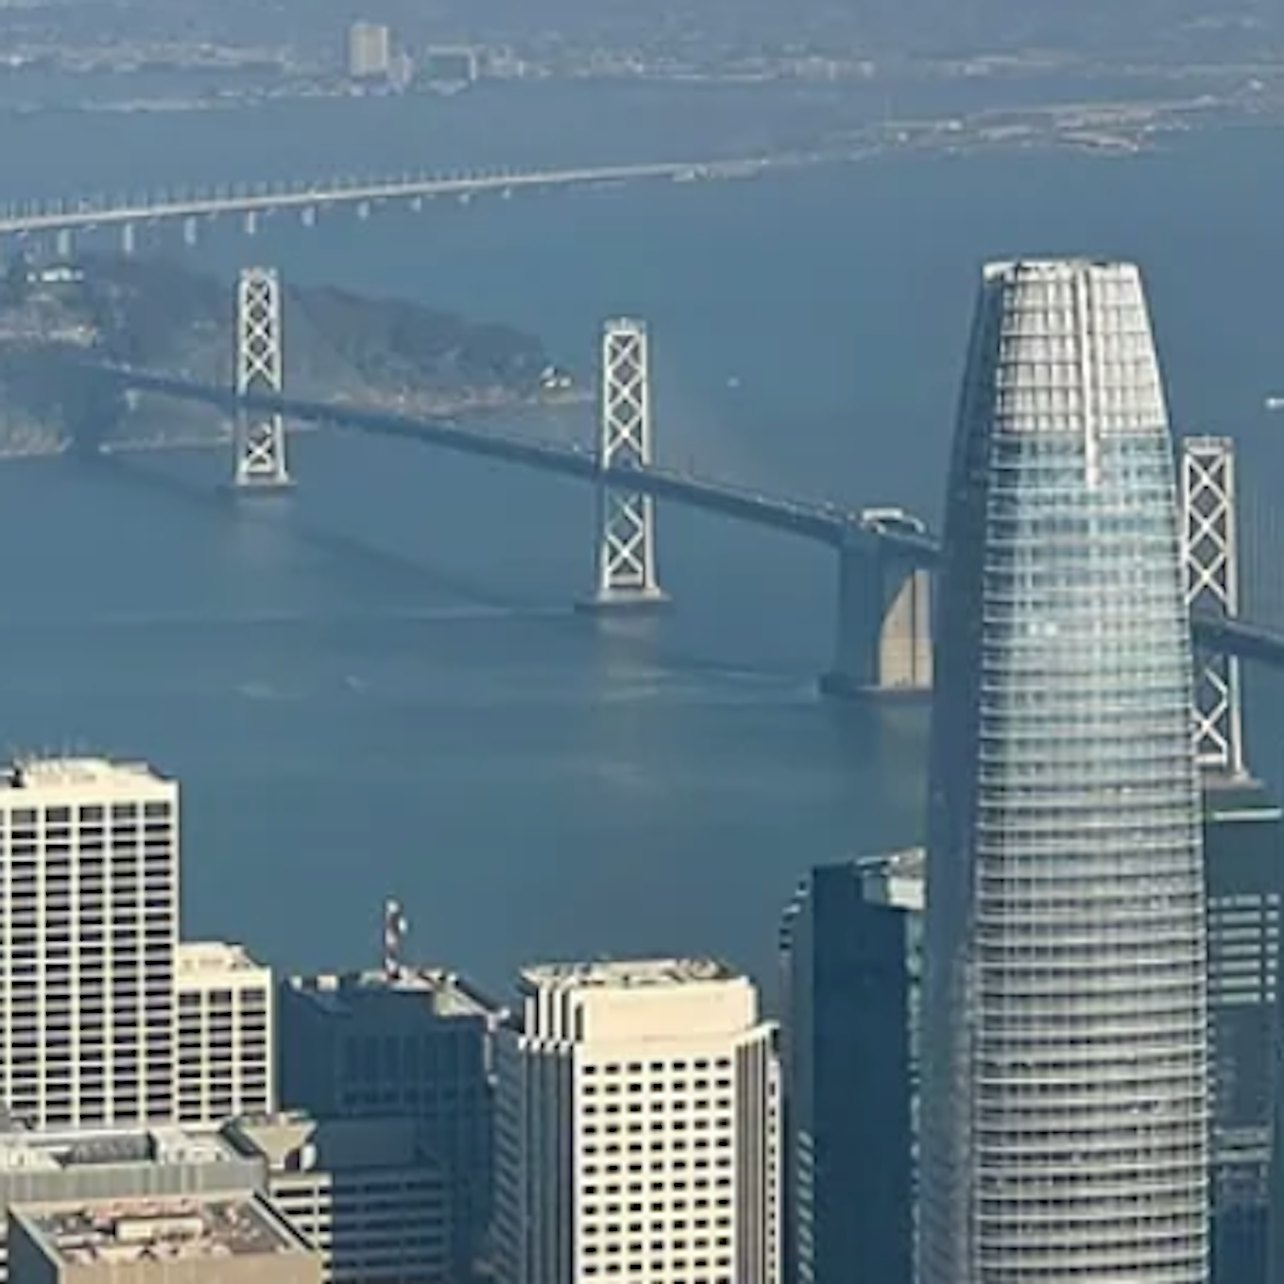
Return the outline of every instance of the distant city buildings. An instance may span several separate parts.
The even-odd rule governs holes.
[[[347,53],[347,68],[349,77],[359,80],[387,77],[391,71],[393,58],[391,30],[387,25],[366,21],[357,21],[351,25],[348,32]]]
[[[1273,1109],[1280,1083],[1276,1052],[1280,1040],[1279,999],[1280,902],[1284,873],[1284,823],[1281,812],[1260,783],[1247,776],[1211,775],[1204,777],[1204,834],[1208,913],[1212,1128],[1212,1277],[1214,1284],[1262,1284],[1267,1275]]]
[[[996,263],[983,271],[949,482],[933,729],[925,984],[919,1284],[1086,1279],[1206,1284],[1209,1260],[1207,931],[1191,706],[1192,671],[1171,444],[1163,391],[1139,272],[1130,265],[1073,260]]]
[[[491,1216],[494,1110],[494,1040],[506,1012],[459,976],[442,970],[405,968],[391,958],[383,971],[291,978],[279,989],[279,1097],[287,1108],[305,1110],[319,1119],[409,1117],[419,1122],[423,1143],[443,1165],[452,1195],[452,1266],[461,1277],[484,1252]]]
[[[266,1168],[266,1189],[273,1203],[321,1255],[324,1284],[401,1284],[403,1280],[439,1284],[466,1278],[455,1274],[451,1264],[450,1195],[443,1169],[428,1153],[420,1123],[412,1118],[315,1120],[300,1113],[237,1120],[224,1126],[224,1134],[240,1153],[261,1159]]]
[[[803,882],[783,919],[781,941],[787,1192],[786,1275],[789,1284],[820,1284],[840,1278],[858,1284],[910,1284],[913,1273],[913,1163],[912,1112],[916,1073],[916,1032],[924,886],[922,850],[814,868]]]
[[[98,757],[18,760],[0,779],[0,894],[5,912],[0,941],[0,1096],[14,1115],[35,1126],[99,1125],[174,1118],[174,967],[179,908],[179,837],[178,786],[141,764],[109,762]]]
[[[218,942],[180,943],[176,957],[177,1029],[177,1114],[184,1123],[215,1123],[238,1115],[270,1113],[274,1108],[273,985],[271,970],[254,962],[242,947]]]
[[[34,1203],[11,1206],[9,1213],[10,1276],[13,1284],[183,1284],[321,1284],[321,1260],[287,1221],[261,1195],[203,1195],[185,1194],[141,1199],[91,1198],[76,1202]]]
[[[581,1284],[614,1278],[658,1284],[775,1284],[780,1278],[779,1090],[774,1025],[761,1019],[753,983],[709,960],[672,960],[539,966],[521,972],[522,1013],[499,1040],[500,1105],[497,1124],[496,1233],[500,1279],[506,1284]]]

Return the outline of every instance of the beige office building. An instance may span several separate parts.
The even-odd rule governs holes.
[[[522,1017],[499,1037],[496,1200],[500,1275],[505,1284],[777,1284],[780,1278],[779,1089],[774,1025],[761,1019],[753,983],[708,959],[541,965],[521,973]]]
[[[17,760],[0,779],[0,1097],[14,1115],[35,1126],[98,1125],[173,1118],[174,958],[178,919],[179,787],[144,765],[93,758],[54,758]]]
[[[17,1205],[9,1213],[10,1284],[321,1284],[321,1261],[292,1226],[260,1195],[211,1197],[183,1196],[141,1200],[117,1200]]]
[[[180,1121],[190,1124],[215,1124],[237,1115],[270,1113],[274,1108],[273,1061],[273,990],[271,969],[256,963],[241,946],[216,942],[185,942],[178,945],[176,960],[177,1027],[177,1108]]]

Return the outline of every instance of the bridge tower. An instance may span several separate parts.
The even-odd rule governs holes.
[[[918,695],[930,691],[932,685],[931,572],[911,564],[876,536],[883,533],[923,534],[927,530],[923,522],[899,509],[866,509],[840,546],[835,655],[832,669],[820,680],[823,693],[837,696]]]
[[[599,462],[602,472],[597,494],[598,539],[596,592],[586,605],[591,609],[654,605],[666,600],[657,580],[655,551],[653,499],[610,480],[609,471],[652,463],[652,431],[648,338],[645,323],[633,319],[612,319],[603,328],[601,352]]]
[[[283,388],[282,319],[279,277],[274,269],[248,268],[241,271],[237,289],[236,318],[235,385],[238,396],[257,393],[279,394]],[[283,419],[280,414],[242,406],[238,408],[234,438],[235,454],[234,484],[241,489],[279,488],[289,484]]]
[[[1186,600],[1191,609],[1233,618],[1238,614],[1238,570],[1234,449],[1231,438],[1202,436],[1182,439],[1180,485]],[[1197,764],[1202,770],[1235,776],[1244,774],[1240,677],[1238,658],[1196,649],[1193,707],[1193,729]]]

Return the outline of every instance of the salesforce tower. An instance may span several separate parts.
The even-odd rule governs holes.
[[[1207,1277],[1207,1089],[1206,976],[1198,789],[1191,737],[1191,662],[1168,418],[1140,275],[1132,265],[1071,260],[992,264],[983,271],[949,479],[931,768],[919,1284],[1205,1284]]]

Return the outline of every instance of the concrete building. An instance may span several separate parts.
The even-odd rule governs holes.
[[[916,1086],[918,975],[924,902],[922,850],[813,868],[786,911],[781,932],[785,1113],[786,1227],[785,1262],[788,1284],[843,1280],[855,1284],[910,1284],[913,1271],[913,1109]]]
[[[1192,735],[1192,664],[1173,462],[1163,388],[1139,272],[1130,265],[1071,260],[1002,263],[985,268],[975,316],[948,489],[931,761],[918,1276],[920,1284],[1093,1280],[1206,1284],[1209,1270],[1209,1099],[1206,922],[1198,784]]]
[[[321,1255],[325,1284],[371,1284],[414,1281],[418,1284],[454,1284],[450,1256],[450,1200],[443,1172],[427,1151],[419,1122],[409,1118],[330,1120],[318,1121],[300,1113],[233,1121],[224,1127],[224,1135],[241,1154],[261,1160],[267,1169],[267,1188],[272,1202]]]
[[[20,759],[0,779],[0,903],[5,908],[0,943],[0,1096],[13,1114],[37,1126],[97,1125],[174,1117],[174,957],[178,926],[179,788],[143,765],[92,758]]]
[[[1261,1284],[1266,1280],[1272,1116],[1278,1081],[1275,1051],[1279,1041],[1278,988],[1282,871],[1284,867],[1283,814],[1260,783],[1245,775],[1206,775],[1204,779],[1204,837],[1208,914],[1212,1122],[1212,1272],[1214,1284]]]
[[[505,1014],[500,1006],[455,974],[431,969],[414,969],[396,964],[382,970],[336,976],[292,977],[281,986],[278,993],[279,1083],[282,1104],[322,1119],[410,1117],[418,1121],[425,1144],[442,1165],[452,1192],[452,1262],[460,1278],[484,1252],[492,1205],[494,1101],[494,1039]]]
[[[237,1115],[269,1113],[275,1108],[273,1074],[273,981],[270,969],[254,962],[241,946],[216,942],[185,943],[178,945],[176,957],[177,1047],[176,1063],[178,1116],[183,1123],[216,1123]]]
[[[348,36],[348,73],[351,78],[364,79],[388,77],[392,64],[392,45],[390,28],[386,25],[359,20],[350,26]]]
[[[139,1200],[106,1200],[16,1205],[9,1212],[11,1284],[217,1284],[321,1284],[320,1258],[261,1195],[203,1196],[185,1195]]]
[[[7,1234],[7,1211],[11,1204],[72,1202],[106,1198],[148,1198],[180,1194],[248,1193],[263,1184],[263,1165],[244,1157],[216,1135],[167,1126],[148,1129],[98,1129],[33,1131],[11,1126],[0,1132],[0,1234]],[[0,1237],[0,1284],[7,1278],[7,1244]]]
[[[540,966],[521,973],[522,1019],[499,1037],[500,1100],[497,1128],[496,1235],[503,1284],[775,1284],[780,1278],[779,1239],[780,1197],[778,1072],[773,1025],[761,1019],[753,983],[710,960],[671,960]]]

